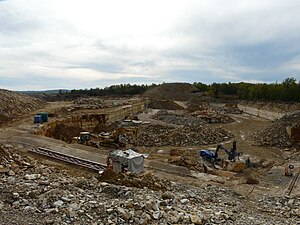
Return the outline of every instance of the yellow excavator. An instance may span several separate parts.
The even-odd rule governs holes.
[[[100,136],[99,146],[101,146],[113,148],[122,148],[126,147],[126,144],[120,140],[120,135],[125,133],[133,135],[134,143],[136,143],[138,131],[138,128],[126,128],[120,127],[122,128],[118,128],[113,132],[109,135],[105,136]]]
[[[73,142],[75,142],[86,145],[96,147],[106,147],[113,148],[117,149],[126,147],[126,143],[125,143],[120,140],[120,136],[123,134],[129,134],[133,136],[133,143],[136,143],[138,131],[138,128],[124,128],[122,127],[117,129],[111,133],[107,135],[98,135],[92,134],[88,132],[80,132],[79,136],[73,138]]]

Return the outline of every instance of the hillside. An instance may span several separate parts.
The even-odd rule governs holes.
[[[20,117],[27,114],[32,111],[36,110],[44,105],[44,102],[38,99],[29,96],[24,94],[17,93],[12,91],[1,89],[0,90],[0,125],[4,124],[10,121]]]
[[[144,94],[145,97],[148,97],[152,99],[161,100],[170,100],[185,101],[189,99],[198,89],[196,88],[192,85],[188,83],[165,83],[158,86],[153,87],[147,90]]]

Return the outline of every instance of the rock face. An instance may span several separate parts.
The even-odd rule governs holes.
[[[18,117],[29,113],[40,108],[43,104],[44,103],[40,100],[35,98],[30,97],[30,96],[3,89],[0,89],[0,125],[8,122]]]
[[[256,198],[251,200],[253,206],[249,206],[249,199],[229,189],[211,185],[199,188],[188,185],[171,182],[166,185],[164,190],[159,189],[155,190],[147,187],[136,188],[99,181],[97,174],[89,177],[74,176],[63,170],[41,164],[31,158],[22,156],[13,150],[9,150],[2,146],[0,164],[4,167],[15,170],[15,175],[11,176],[6,173],[0,173],[0,224],[52,224],[56,225],[65,224],[173,224],[298,224],[300,216],[300,203],[299,198],[271,197]],[[37,179],[26,179],[25,177],[33,177]]]
[[[241,104],[248,106],[266,110],[274,112],[282,113],[286,113],[300,110],[300,103],[280,103],[272,102],[254,101],[256,102],[248,101],[240,101]]]
[[[291,115],[287,115],[276,121],[271,125],[265,129],[260,132],[253,135],[254,138],[259,144],[264,145],[274,146],[281,147],[289,147],[296,143],[293,143],[293,142],[288,135],[286,127],[300,127],[300,112],[298,112]]]

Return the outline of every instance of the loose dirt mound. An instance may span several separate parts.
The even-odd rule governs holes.
[[[213,108],[208,104],[210,103],[195,100],[195,98],[191,98],[193,99],[189,101],[187,105],[188,106],[187,110],[190,112],[198,111],[201,110],[201,111],[211,109],[209,108]]]
[[[300,114],[299,112],[291,115],[287,115],[276,121],[270,126],[260,132],[253,135],[254,138],[259,144],[264,145],[274,146],[281,147],[288,147],[293,145],[294,144],[287,134],[286,128],[287,126],[294,127],[300,127]]]
[[[183,107],[177,104],[173,101],[167,100],[152,100],[150,104],[149,103],[149,108],[157,109],[174,110],[182,110],[183,108]]]
[[[182,128],[178,128],[170,127],[159,125],[149,125],[142,130],[139,135],[137,142],[137,146],[165,146],[169,145],[178,146],[184,146],[205,145],[218,143],[233,137],[233,134],[229,133],[225,130],[221,128],[215,128],[217,129],[210,128],[206,126],[185,126]]]
[[[186,83],[165,83],[147,90],[144,94],[145,97],[148,97],[152,99],[159,100],[170,100],[185,101],[187,100],[191,97],[193,93],[197,91],[197,87],[196,89],[193,85]]]
[[[28,113],[38,109],[39,108],[44,104],[41,100],[22,94],[2,89],[0,89],[0,125],[3,124],[7,123],[10,121],[27,114]]]
[[[46,130],[44,134],[45,136],[53,138],[64,141],[68,143],[71,143],[73,138],[74,137],[78,136],[81,131],[83,131],[80,127],[76,126],[61,124],[57,124],[53,129],[52,127]]]

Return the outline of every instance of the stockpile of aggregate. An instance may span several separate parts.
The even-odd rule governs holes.
[[[157,109],[172,110],[181,110],[184,108],[173,101],[167,100],[153,100],[149,103],[148,107],[153,109]]]
[[[178,128],[160,125],[150,125],[145,127],[140,131],[137,142],[137,146],[165,146],[169,145],[176,146],[186,146],[205,145],[219,143],[223,141],[227,140],[233,137],[234,135],[221,128],[211,128],[207,126],[203,125],[199,126],[185,126]]]
[[[197,127],[198,126],[202,126],[206,124],[207,123],[203,120],[199,118],[189,115],[183,114],[185,115],[179,115],[167,112],[166,110],[162,110],[160,111],[152,117],[154,119],[163,121],[169,123],[180,125]]]
[[[144,96],[154,100],[158,100],[185,101],[189,100],[198,89],[196,88],[192,85],[188,83],[165,83],[152,88],[148,90],[143,94]]]
[[[272,146],[283,147],[287,147],[291,146],[295,144],[290,138],[288,135],[286,127],[300,127],[300,112],[298,112],[293,114],[283,116],[281,119],[274,121],[271,125],[260,132],[253,134],[255,141],[262,145]]]
[[[0,89],[0,125],[3,124],[7,123],[11,121],[19,118],[25,115],[40,108],[45,104],[42,100],[35,98],[31,97],[27,95],[11,91],[2,89]]]

